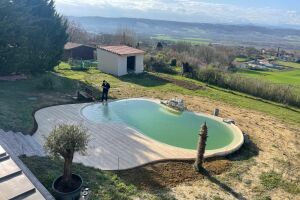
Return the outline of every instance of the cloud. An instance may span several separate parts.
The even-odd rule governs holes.
[[[57,7],[60,12],[66,15],[79,16],[96,16],[119,17],[127,17],[146,18],[170,20],[184,21],[201,22],[230,23],[249,23],[275,25],[300,25],[300,12],[293,10],[284,10],[267,7],[248,7],[246,8],[235,5],[229,4],[213,3],[204,1],[188,0],[126,0],[56,0]]]

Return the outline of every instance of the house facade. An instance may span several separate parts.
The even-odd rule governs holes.
[[[125,75],[129,73],[142,73],[144,70],[144,56],[145,52],[141,50],[123,45],[124,46],[98,46],[97,49],[98,69],[106,73],[112,74],[117,76],[121,76]]]

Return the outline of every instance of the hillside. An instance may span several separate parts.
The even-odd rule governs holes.
[[[288,29],[269,27],[263,27],[251,25],[236,25],[220,24],[198,23],[191,23],[170,21],[143,19],[129,18],[116,18],[94,17],[69,17],[69,19],[82,25],[87,31],[97,33],[115,33],[118,28],[123,27],[127,27],[133,29],[140,35],[147,36],[159,39],[172,40],[200,41],[225,44],[228,45],[242,45],[262,47],[278,47],[278,46],[289,49],[300,49],[300,30],[294,29]]]

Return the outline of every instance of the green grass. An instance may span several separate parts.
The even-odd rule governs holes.
[[[264,173],[259,177],[261,182],[261,183],[265,188],[269,190],[274,189],[279,187],[282,181],[281,179],[282,179],[281,175],[273,171],[268,172]]]
[[[83,166],[82,164],[74,164],[72,170],[73,168],[73,173],[79,174],[83,178],[85,187],[89,187],[92,192],[90,200],[104,199],[102,200],[112,200],[116,199],[123,200],[131,199],[139,193],[137,189],[134,185],[126,183],[122,180],[115,174],[112,172],[106,172],[90,167]],[[63,165],[63,161],[59,160],[51,160],[47,158],[35,157],[21,157],[22,160],[49,191],[52,193],[52,188],[51,188],[53,180],[61,175]]]
[[[234,61],[239,62],[246,62],[250,60],[248,58],[238,57],[234,59],[236,60]]]
[[[290,67],[300,69],[300,63],[290,62],[281,61],[277,61],[276,63],[283,66],[288,67]]]
[[[6,130],[21,131],[25,133],[29,132],[33,129],[34,121],[32,115],[34,111],[42,107],[50,105],[65,103],[71,101],[71,98],[67,95],[73,95],[74,87],[77,85],[74,81],[57,76],[50,73],[46,73],[48,74],[33,76],[27,80],[11,81],[13,82],[5,81],[0,81],[0,128]],[[54,83],[52,88],[45,89],[43,83],[46,79],[51,79]]]
[[[152,36],[151,39],[161,40],[163,41],[180,42],[186,42],[196,45],[202,45],[200,44],[206,45],[210,43],[211,41],[211,40],[203,38],[184,37],[180,38],[181,37],[174,37],[167,35],[155,35],[157,36]]]
[[[287,192],[293,194],[299,194],[300,192],[300,187],[295,183],[283,180],[282,175],[278,173],[273,171],[268,171],[270,172],[266,172],[260,175],[260,180],[261,184],[266,188],[264,189],[270,190],[278,188],[281,188]]]
[[[285,70],[264,71],[257,71],[245,69],[240,70],[238,73],[245,75],[249,77],[258,78],[262,80],[265,80],[273,82],[273,83],[284,84],[292,85],[299,88],[300,90],[300,67],[299,69]]]

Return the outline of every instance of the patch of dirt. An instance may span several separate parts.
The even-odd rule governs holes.
[[[138,188],[146,190],[152,190],[162,188],[171,188],[176,186],[180,184],[203,179],[204,178],[203,174],[195,171],[193,165],[194,161],[169,161],[165,162],[162,162],[151,164],[141,167],[129,170],[122,171],[116,172],[120,177],[128,182],[133,184],[137,186]],[[208,161],[204,163],[204,167],[210,174],[214,175],[218,175],[229,170],[231,166],[230,161],[220,158],[221,159]]]

